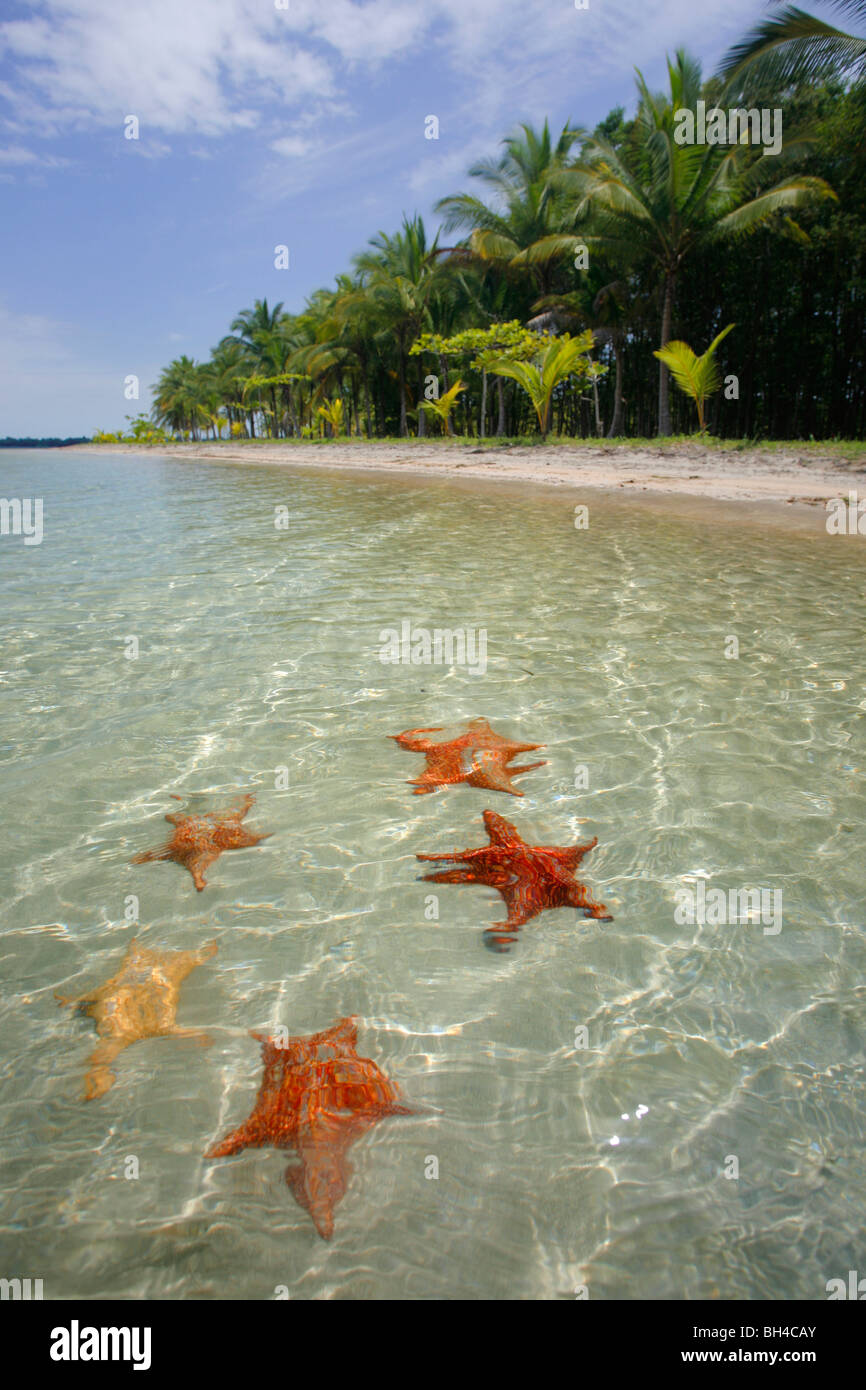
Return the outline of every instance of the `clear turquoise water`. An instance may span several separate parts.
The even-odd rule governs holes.
[[[4,791],[0,1149],[0,1274],[44,1279],[46,1297],[269,1298],[283,1284],[295,1298],[557,1298],[585,1283],[592,1298],[824,1298],[826,1280],[862,1267],[864,1180],[864,714],[866,710],[863,544],[710,514],[698,520],[595,496],[587,532],[574,530],[572,498],[122,456],[0,454],[2,495],[44,497],[43,544],[0,538],[3,626],[0,750]],[[202,1153],[251,1110],[259,1074],[258,1048],[246,1032],[282,1022],[296,1035],[324,1028],[347,1013],[360,1016],[359,1044],[426,1114],[382,1122],[352,1148],[353,1175],[327,1245],[282,1182],[286,1157],[270,1148],[211,1163]],[[416,853],[479,845],[487,805],[514,820],[529,841],[558,844],[599,836],[580,874],[616,919],[605,926],[560,909],[530,922],[508,956],[484,950],[482,929],[504,915],[498,894],[475,885],[439,888],[439,921],[426,921]],[[54,1001],[113,975],[135,931],[147,946],[193,948],[215,936],[220,953],[185,982],[178,1022],[213,1032],[209,1050],[178,1039],[143,1042],[120,1056],[115,1088],[95,1103],[79,1099],[94,1025]],[[415,799],[406,783],[424,765],[386,737],[408,727],[457,723],[480,714],[509,736],[546,743],[547,766],[522,778],[522,801],[462,787]],[[261,848],[223,855],[201,895],[176,865],[130,865],[132,854],[161,841],[172,792],[204,810],[248,789],[258,796],[248,824],[274,834]],[[379,633],[406,618],[418,626],[486,628],[487,672],[380,663]],[[708,886],[783,889],[783,927],[678,925],[674,893],[702,877]],[[140,898],[140,926],[123,920],[129,894]],[[289,531],[273,527],[278,504],[291,510]],[[739,636],[739,660],[725,659],[726,636]],[[139,1159],[140,1178],[123,1177],[128,1155]],[[138,660],[124,657],[127,636],[139,637]],[[739,1159],[739,1179],[724,1177],[729,1154]]]

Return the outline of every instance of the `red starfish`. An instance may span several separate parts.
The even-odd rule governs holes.
[[[262,1042],[263,1076],[253,1113],[239,1128],[207,1152],[208,1159],[232,1155],[248,1147],[295,1148],[300,1158],[300,1166],[287,1168],[285,1177],[300,1205],[309,1211],[319,1233],[327,1240],[333,1235],[333,1209],[343,1197],[352,1170],[345,1155],[353,1141],[384,1116],[416,1113],[398,1103],[399,1091],[372,1060],[356,1055],[357,1031],[355,1018],[344,1018],[322,1033],[279,1041],[257,1033],[251,1035]]]
[[[523,841],[515,826],[494,812],[485,810],[483,818],[490,842],[489,846],[452,853],[416,855],[419,860],[460,863],[471,867],[441,871],[423,876],[426,881],[441,883],[481,883],[495,888],[502,896],[508,908],[507,920],[485,930],[486,941],[495,949],[505,952],[514,939],[514,934],[498,934],[495,928],[516,929],[545,909],[571,906],[600,921],[612,921],[605,906],[592,901],[586,888],[573,875],[584,855],[597,844],[597,837],[586,843],[567,847],[530,846]]]
[[[505,792],[517,796],[524,795],[512,785],[511,777],[547,764],[542,761],[519,767],[508,767],[509,762],[520,753],[542,748],[543,744],[521,743],[505,739],[493,731],[486,719],[480,718],[471,721],[465,734],[449,741],[436,742],[417,736],[442,730],[438,728],[408,730],[393,737],[402,748],[426,754],[427,767],[422,775],[410,783],[415,789],[414,795],[430,793],[443,786],[464,783],[480,788]]]
[[[247,794],[238,805],[222,813],[214,812],[198,816],[166,815],[165,819],[176,828],[172,838],[161,847],[136,854],[130,862],[136,864],[161,860],[175,860],[191,873],[197,890],[202,892],[206,885],[204,871],[226,850],[255,846],[270,835],[257,835],[243,828],[241,823],[256,798],[251,794]]]

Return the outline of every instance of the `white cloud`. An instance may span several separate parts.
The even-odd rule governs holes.
[[[68,166],[71,162],[64,157],[39,153],[22,146],[9,146],[0,150],[0,165],[28,167],[59,168]]]
[[[288,135],[271,142],[270,149],[278,154],[289,158],[302,157],[314,152],[319,147],[317,142],[310,138],[299,135]]]
[[[260,0],[150,0],[145,4],[118,4],[116,0],[53,0],[50,23],[38,15],[0,25],[0,48],[17,66],[17,79],[11,85],[19,111],[44,125],[47,118],[58,130],[120,125],[125,114],[138,115],[144,139],[147,127],[163,132],[218,135],[256,123],[256,106],[275,100],[302,101],[329,95],[333,81],[329,64],[309,46],[300,45],[291,31],[281,30],[282,14]]]
[[[628,69],[634,60],[653,62],[679,43],[698,45],[723,30],[726,42],[755,18],[755,0],[722,0],[710,10],[689,0],[594,0],[589,10],[578,11],[566,0],[390,0],[290,0],[289,9],[277,10],[271,0],[157,0],[128,4],[108,0],[44,0],[34,15],[0,24],[0,45],[15,73],[0,90],[13,104],[14,117],[54,131],[120,126],[124,115],[138,115],[144,141],[148,131],[215,136],[253,127],[279,108],[309,115],[332,104],[340,84],[363,67],[380,69],[404,56],[424,56],[464,78],[478,118],[493,121],[523,105],[530,115],[574,89],[575,105],[584,90]]]

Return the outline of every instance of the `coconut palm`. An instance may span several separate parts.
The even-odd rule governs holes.
[[[577,194],[575,215],[579,218],[590,212],[593,226],[584,239],[601,246],[607,256],[641,257],[655,268],[661,291],[661,347],[670,340],[677,282],[685,259],[699,246],[744,234],[772,220],[777,212],[792,210],[835,195],[823,179],[802,175],[777,178],[780,157],[757,156],[745,146],[681,144],[674,139],[676,110],[694,109],[702,93],[700,65],[679,49],[674,62],[668,61],[669,93],[654,96],[638,71],[639,109],[635,124],[636,153],[629,155],[596,135],[586,144],[580,164],[564,173],[561,180]],[[671,434],[669,375],[663,360],[659,368],[658,435]]]
[[[451,414],[457,403],[457,398],[465,389],[462,380],[454,384],[439,399],[426,400],[420,403],[423,409],[438,417],[442,423],[444,432],[449,435],[454,433],[451,421]]]
[[[715,359],[715,352],[721,342],[735,325],[730,323],[716,337],[705,352],[699,358],[687,343],[680,341],[672,341],[653,354],[664,362],[671,372],[678,387],[693,398],[696,406],[700,432],[705,430],[704,406],[708,397],[716,391],[721,383],[720,374]]]
[[[342,431],[345,421],[343,399],[338,396],[334,401],[318,406],[318,415],[331,429],[332,437],[337,438]]]
[[[593,269],[588,272],[581,288],[569,293],[544,297],[533,306],[537,313],[526,325],[535,331],[559,333],[564,330],[572,331],[576,328],[590,328],[596,343],[608,343],[614,362],[614,400],[611,424],[607,432],[608,439],[622,435],[625,417],[623,391],[625,351],[628,334],[628,323],[638,300],[631,283],[625,279],[609,280],[595,268],[598,258],[594,258]]]
[[[539,133],[528,123],[503,141],[504,151],[498,160],[484,159],[471,167],[468,175],[485,183],[493,197],[489,204],[473,194],[465,193],[443,197],[436,205],[436,211],[444,214],[444,230],[469,229],[469,251],[481,261],[526,274],[533,297],[551,292],[554,269],[580,242],[565,224],[566,209],[556,181],[581,133],[567,124],[554,144],[547,120]]]
[[[409,349],[423,328],[430,325],[431,303],[444,274],[439,261],[438,235],[429,246],[423,221],[418,215],[411,219],[404,216],[401,230],[390,236],[382,232],[370,240],[370,249],[354,258],[362,289],[368,292],[379,311],[383,329],[393,335],[397,353],[397,366],[400,400],[400,434],[408,434],[406,372]]]
[[[573,374],[588,376],[591,369],[585,357],[592,349],[593,341],[591,331],[572,340],[568,335],[550,340],[543,352],[535,362],[516,361],[501,357],[488,363],[488,371],[515,380],[529,396],[535,409],[541,434],[546,437],[549,427],[551,401],[555,388]]]
[[[292,321],[283,311],[282,301],[269,310],[268,300],[255,300],[253,308],[241,311],[232,322],[231,329],[235,341],[245,346],[255,365],[256,374],[269,379],[286,372],[293,347],[290,332]],[[281,412],[278,401],[278,383],[272,381],[267,388],[270,399],[270,409],[262,412],[270,422],[270,429],[273,434],[278,434]]]
[[[161,373],[154,390],[153,414],[156,421],[180,434],[187,432],[194,441],[197,437],[198,427],[210,421],[212,411],[211,386],[204,368],[186,354],[170,363]]]
[[[793,5],[777,6],[778,13],[760,22],[741,41],[730,49],[718,72],[726,82],[735,83],[745,78],[782,88],[798,81],[833,76],[861,81],[866,77],[866,0],[826,0],[842,17],[851,18],[863,25],[864,34],[857,36],[838,29]]]

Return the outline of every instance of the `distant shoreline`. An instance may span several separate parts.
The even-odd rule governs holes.
[[[572,489],[615,490],[623,494],[657,494],[730,501],[810,505],[824,516],[826,499],[846,496],[853,489],[866,499],[866,459],[824,454],[785,449],[733,448],[685,443],[642,445],[598,444],[494,447],[414,439],[403,441],[283,441],[207,442],[152,447],[128,444],[68,446],[64,454],[100,452],[160,455],[184,460],[368,472],[520,483]]]

